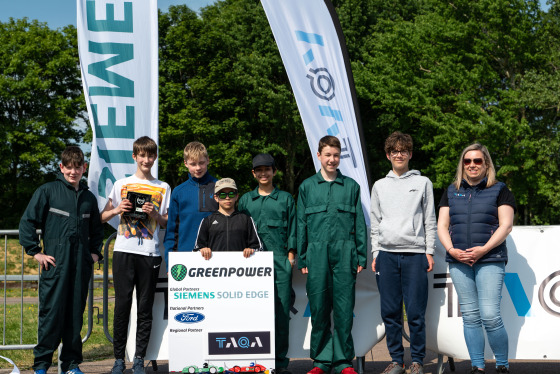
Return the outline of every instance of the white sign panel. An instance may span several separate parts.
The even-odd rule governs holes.
[[[291,84],[302,120],[316,170],[321,166],[316,156],[319,140],[326,135],[338,136],[342,146],[340,170],[360,184],[363,211],[368,213],[370,204],[369,188],[358,126],[357,107],[356,97],[353,91],[353,81],[349,64],[343,53],[344,41],[341,29],[336,27],[340,24],[334,21],[336,14],[332,5],[328,0],[261,0],[277,44]],[[366,221],[369,226],[369,215],[365,214]]]
[[[215,252],[210,260],[206,260],[197,252],[171,252],[169,258],[168,324],[169,344],[169,371],[181,372],[184,368],[188,373],[190,367],[202,368],[204,364],[216,367],[218,373],[225,369],[260,372],[274,367],[274,277],[272,252],[259,252],[248,258],[244,258],[242,252]],[[254,370],[242,368],[252,366]]]
[[[134,140],[142,136],[148,136],[158,142],[158,45],[157,0],[134,1],[118,0],[77,0],[77,25],[79,54],[83,87],[89,118],[93,132],[93,140],[88,178],[88,183],[92,192],[97,196],[100,210],[104,208],[107,196],[114,182],[135,172],[137,166],[132,158],[132,145]],[[156,161],[151,173],[157,178],[158,168]],[[110,222],[116,226],[117,218]]]
[[[560,320],[560,236],[560,226],[524,227],[519,226],[514,228],[507,240],[508,254],[509,261],[506,268],[501,307],[504,324],[509,337],[509,359],[560,359],[560,345],[558,339]],[[447,264],[444,260],[445,251],[439,242],[436,254],[436,264],[430,280],[430,291],[426,319],[428,348],[448,356],[465,359],[469,357],[463,334],[463,326],[457,298],[448,270]],[[493,359],[491,350],[486,340],[485,359]]]

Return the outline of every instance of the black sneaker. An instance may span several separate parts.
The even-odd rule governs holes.
[[[111,371],[111,374],[123,374],[124,371],[126,366],[125,365],[125,361],[122,359],[116,359],[114,363],[114,365]]]
[[[503,365],[501,365],[497,367],[496,370],[497,373],[510,373],[509,368]]]
[[[485,370],[483,369],[481,369],[477,367],[472,367],[470,372],[468,373],[471,374],[485,374]]]
[[[145,374],[144,364],[144,360],[143,357],[135,357],[133,363],[132,370],[133,374]]]

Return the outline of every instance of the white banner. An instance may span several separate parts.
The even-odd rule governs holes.
[[[148,136],[158,142],[158,17],[157,0],[136,1],[110,0],[77,0],[77,23],[79,54],[83,86],[89,118],[93,132],[93,140],[88,180],[91,191],[98,196],[99,209],[103,209],[106,203],[106,199],[115,181],[135,172],[136,166],[132,156],[132,145],[134,140],[142,136]],[[153,177],[158,177],[157,161],[152,170]]]
[[[244,258],[241,252],[215,252],[210,260],[206,260],[197,252],[174,252],[169,255],[169,297],[168,302],[169,370],[175,372],[198,373],[205,363],[209,369],[214,366],[216,370],[205,370],[211,373],[220,373],[228,369],[236,372],[247,371],[259,372],[274,368],[275,345],[274,336],[274,277],[272,252],[259,252],[249,258]],[[252,362],[254,370],[243,370],[244,367],[251,367]]]
[[[362,203],[366,222],[369,227],[369,214],[370,200],[368,180],[359,131],[356,96],[353,90],[353,80],[349,64],[345,59],[345,47],[344,40],[334,8],[329,0],[261,0],[270,24],[290,81],[300,113],[316,169],[320,170],[320,164],[316,156],[319,139],[326,135],[336,136],[340,139],[342,147],[340,169],[344,175],[351,177],[360,184]]]
[[[506,268],[501,307],[504,324],[509,337],[509,359],[541,359],[560,360],[560,346],[558,342],[558,328],[560,321],[560,247],[558,239],[560,235],[560,226],[526,227],[517,226],[507,238],[508,256],[509,260]],[[460,316],[458,300],[448,270],[448,264],[444,261],[445,251],[439,242],[435,256],[435,267],[430,279],[429,301],[426,313],[427,347],[432,350],[448,356],[465,359],[469,357],[463,334],[463,324]],[[486,340],[485,359],[492,359],[492,352]]]

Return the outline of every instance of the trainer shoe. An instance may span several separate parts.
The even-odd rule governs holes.
[[[114,365],[111,371],[111,374],[123,374],[124,371],[126,367],[125,365],[125,361],[122,359],[116,359],[114,363]]]
[[[413,362],[411,366],[409,368],[410,374],[424,374],[423,366],[422,364],[417,362]]]
[[[471,374],[485,374],[485,370],[483,369],[481,369],[475,366],[476,367],[472,367],[470,372],[468,373]]]
[[[501,365],[497,367],[496,370],[497,373],[510,373],[509,368],[503,365]]]
[[[143,357],[135,357],[133,361],[133,363],[132,370],[133,374],[145,374],[144,364],[144,360]]]
[[[324,370],[320,368],[315,366],[315,367],[308,372],[306,373],[309,374],[325,374],[325,372]]]
[[[76,368],[66,371],[66,374],[84,374],[80,369],[79,367],[74,367]]]
[[[354,368],[350,366],[351,367],[348,367],[344,368],[341,372],[341,374],[357,374],[357,373],[354,369]]]
[[[405,374],[406,372],[404,365],[405,364],[400,364],[396,362],[392,362],[385,370],[382,374]]]
[[[46,370],[44,369],[38,369],[34,371],[34,374],[46,374]]]

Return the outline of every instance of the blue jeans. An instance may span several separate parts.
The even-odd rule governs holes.
[[[404,301],[408,324],[410,331],[410,347],[412,362],[423,363],[425,356],[426,339],[425,324],[425,314],[428,298],[428,262],[425,253],[394,253],[386,251],[380,251],[376,259],[376,275],[381,305],[381,315],[385,325],[387,346],[393,362],[404,364],[404,351],[402,333],[402,305]]]
[[[490,346],[496,358],[496,366],[504,365],[508,368],[508,336],[502,321],[500,310],[501,296],[505,273],[505,262],[492,262],[490,263],[475,263],[472,267],[463,263],[449,263],[449,269],[452,280],[457,293],[463,319],[464,335],[472,366],[484,369],[484,354],[485,342],[483,326],[486,332]]]

